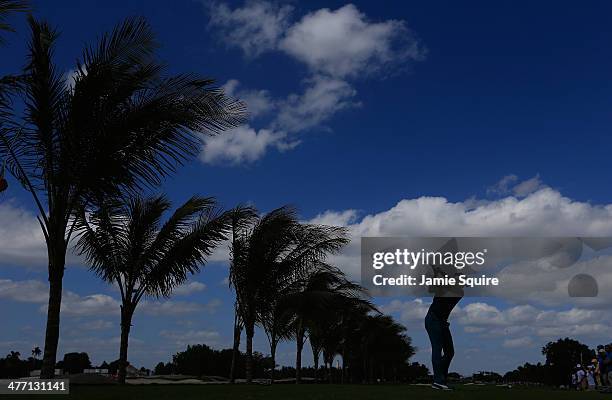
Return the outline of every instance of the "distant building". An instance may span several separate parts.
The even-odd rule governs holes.
[[[146,371],[142,371],[136,368],[130,364],[128,364],[128,366],[126,368],[126,376],[131,377],[140,377],[147,376],[147,375]]]
[[[109,370],[105,368],[91,368],[89,369],[84,369],[83,372],[85,374],[96,374],[107,375],[109,374]]]
[[[30,371],[30,377],[40,377],[41,371],[39,368],[38,370],[34,370]],[[54,375],[56,376],[60,376],[63,375],[63,370],[61,369],[55,369]]]

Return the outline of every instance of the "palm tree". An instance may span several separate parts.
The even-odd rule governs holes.
[[[362,287],[349,281],[341,270],[320,261],[307,274],[305,278],[295,282],[281,301],[281,307],[294,316],[293,323],[293,334],[296,341],[296,383],[301,383],[302,350],[307,338],[307,328],[315,329],[329,321],[327,314],[331,312],[338,312],[346,303],[364,301],[366,293]],[[320,354],[320,347],[313,345],[313,350]],[[318,355],[315,368],[318,368]]]
[[[328,255],[341,249],[348,241],[345,229],[331,226],[302,224],[298,221],[295,210],[289,207],[281,207],[260,218],[251,231],[236,240],[232,253],[233,273],[231,278],[236,289],[239,311],[244,324],[247,338],[247,382],[252,380],[251,362],[252,342],[255,324],[260,323],[266,333],[270,346],[272,365],[271,375],[273,380],[276,350],[279,341],[292,337],[291,328],[294,316],[283,303],[283,297],[291,292],[296,282],[305,277],[308,271]]]
[[[32,349],[32,355],[36,360],[42,353],[41,348],[37,346]]]
[[[73,232],[75,211],[123,191],[132,192],[161,183],[161,179],[201,151],[201,134],[216,134],[241,124],[245,119],[244,104],[227,97],[221,89],[212,87],[213,81],[190,75],[166,76],[163,64],[154,57],[156,45],[152,31],[143,19],[131,18],[116,26],[112,32],[103,35],[95,46],[87,47],[75,69],[74,85],[69,85],[52,60],[57,33],[46,23],[29,18],[31,34],[28,62],[23,77],[24,116],[8,127],[0,128],[0,158],[6,158],[8,170],[33,197],[48,250],[49,299],[42,373],[43,378],[53,378],[59,333],[61,296],[66,254]]]
[[[361,320],[360,325],[347,340],[351,349],[350,353],[349,362],[362,364],[362,377],[365,382],[373,382],[376,374],[384,379],[388,372],[392,372],[399,366],[406,363],[415,351],[411,344],[411,340],[406,334],[406,328],[387,315],[377,314],[373,315],[365,315]]]
[[[230,245],[230,253],[237,246],[237,242],[239,235],[243,235],[252,225],[257,220],[257,211],[252,207],[239,205],[227,213],[230,221],[232,233],[232,241]],[[243,328],[243,324],[238,307],[238,300],[236,299],[234,303],[234,319],[232,356],[230,370],[230,382],[234,384],[235,380],[237,359],[239,354],[240,341]],[[229,283],[231,288],[233,280],[231,279],[234,272],[233,267],[234,263],[230,262],[229,279]],[[230,255],[230,260],[234,257]]]
[[[5,22],[8,16],[13,13],[20,12],[24,12],[29,9],[28,2],[20,0],[0,0],[0,31],[6,31],[13,32],[14,30],[9,24]],[[3,40],[0,36],[0,44],[3,44]]]
[[[10,76],[4,76],[0,78],[0,133],[5,129],[4,126],[11,115],[9,96],[14,91],[18,78]],[[7,17],[13,13],[20,12],[24,12],[28,10],[28,4],[26,1],[14,0],[0,0],[0,31],[6,31],[13,32],[14,30],[9,24],[5,22]],[[0,155],[0,193],[4,191],[8,188],[8,182],[5,176],[5,162]],[[0,45],[4,44],[4,39],[0,36]]]
[[[264,285],[268,266],[266,262],[268,257],[267,253],[271,249],[264,247],[274,243],[281,245],[290,236],[295,224],[295,213],[291,208],[281,207],[257,219],[255,225],[247,232],[243,232],[233,238],[231,250],[231,263],[229,280],[236,293],[236,300],[238,313],[246,334],[246,379],[248,383],[252,382],[253,374],[252,366],[253,358],[253,341],[255,326],[258,322],[259,303],[263,301],[264,293],[267,289]]]
[[[147,198],[135,198],[124,204],[104,204],[94,213],[88,217],[83,213],[79,216],[76,228],[79,235],[77,246],[80,254],[84,254],[92,270],[104,281],[118,286],[121,296],[121,335],[118,377],[120,383],[125,383],[129,334],[135,309],[144,296],[159,297],[169,297],[175,287],[185,282],[189,274],[196,273],[218,243],[226,239],[225,234],[228,228],[227,217],[215,212],[215,202],[209,198],[193,197],[175,211],[165,223],[161,223],[162,216],[170,207],[168,200],[162,196]]]
[[[309,338],[313,352],[314,363],[318,368],[318,358],[322,354],[325,367],[327,371],[327,377],[330,383],[332,382],[332,373],[333,361],[337,355],[341,355],[343,363],[341,380],[345,380],[346,361],[350,351],[357,352],[362,351],[358,348],[349,349],[351,339],[359,330],[363,320],[370,312],[379,313],[367,297],[356,297],[344,296],[337,298],[333,305],[315,319],[311,320],[307,328]]]

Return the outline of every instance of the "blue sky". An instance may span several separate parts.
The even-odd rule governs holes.
[[[612,235],[612,190],[609,185],[612,109],[612,28],[609,21],[612,5],[602,1],[579,6],[574,2],[335,2],[212,2],[174,1],[34,2],[35,13],[58,27],[61,33],[55,58],[68,77],[83,47],[127,15],[145,15],[159,36],[160,55],[174,72],[194,72],[215,78],[227,91],[246,100],[253,114],[248,124],[220,138],[207,141],[200,156],[165,183],[163,188],[176,203],[195,193],[216,196],[225,207],[249,201],[263,212],[287,203],[298,206],[302,219],[348,225],[357,241],[360,235]],[[465,299],[454,320],[458,350],[454,368],[465,374],[481,368],[505,371],[525,362],[541,360],[540,349],[546,342],[568,334],[593,345],[610,340],[610,313],[601,302],[579,304],[555,297],[545,300]],[[6,322],[0,334],[0,352],[17,349],[27,354],[34,345],[43,346],[45,279],[44,252],[28,195],[19,189],[3,195],[0,205],[0,317]],[[130,353],[133,364],[150,367],[192,342],[229,345],[232,320],[232,298],[223,281],[228,271],[221,251],[192,284],[164,305],[151,301],[137,314]],[[117,293],[100,283],[74,257],[63,281],[68,305],[62,323],[61,351],[88,351],[96,363],[117,358],[118,345]],[[420,350],[415,359],[426,362],[428,345],[420,320],[428,300],[379,298],[376,303],[404,322]],[[19,32],[7,36],[9,44],[0,49],[2,74],[23,66],[27,33],[22,18],[14,20]],[[352,247],[336,262],[354,277],[359,265]],[[597,275],[604,288],[612,289],[609,263]],[[292,344],[280,348],[279,362],[293,364]],[[256,344],[259,351],[266,352],[265,336],[260,332]]]

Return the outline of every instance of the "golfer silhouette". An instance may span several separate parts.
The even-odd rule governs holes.
[[[425,328],[427,332],[431,343],[432,353],[432,357],[433,379],[432,388],[440,390],[452,390],[447,383],[449,367],[454,356],[454,346],[449,324],[448,319],[453,309],[459,302],[463,296],[463,288],[458,285],[451,285],[447,286],[429,286],[429,292],[434,294],[433,300],[425,318]],[[458,275],[458,270],[454,266],[438,265],[430,265],[430,266],[435,277],[454,276]],[[449,252],[456,253],[458,248],[456,239],[452,238],[439,251],[443,253]]]

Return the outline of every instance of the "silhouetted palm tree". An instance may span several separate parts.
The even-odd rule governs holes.
[[[154,58],[156,44],[150,26],[142,19],[129,19],[117,26],[111,33],[103,35],[95,46],[87,47],[73,73],[74,79],[68,82],[52,61],[57,32],[46,23],[29,18],[31,37],[28,60],[23,79],[24,117],[9,127],[0,127],[0,158],[6,158],[8,169],[34,198],[48,250],[49,298],[43,365],[41,378],[53,377],[59,333],[61,296],[66,254],[73,232],[73,217],[76,210],[123,191],[134,191],[143,187],[157,184],[177,167],[200,151],[200,133],[215,134],[241,124],[245,116],[243,104],[225,96],[222,90],[212,87],[212,81],[191,75],[165,76],[164,65]]]
[[[32,349],[32,355],[36,360],[42,353],[41,348],[37,346]]]
[[[7,31],[11,32],[15,30],[6,22],[6,19],[10,14],[18,12],[24,12],[29,9],[28,2],[21,0],[0,0],[0,31]],[[4,43],[2,37],[0,37],[0,44]]]
[[[291,236],[296,222],[295,215],[292,209],[287,207],[281,207],[259,218],[252,229],[247,232],[240,233],[233,240],[231,252],[230,284],[235,288],[238,312],[246,333],[246,380],[250,383],[253,377],[252,365],[253,349],[253,338],[256,325],[258,321],[259,306],[264,297],[264,292],[268,289],[264,286],[268,267],[268,253],[270,244],[277,242],[279,246]]]
[[[0,134],[4,129],[12,114],[9,98],[12,91],[14,91],[18,78],[11,76],[2,76],[0,79]],[[0,31],[14,31],[11,25],[6,22],[6,18],[12,13],[28,11],[28,4],[26,1],[14,0],[0,0]],[[8,188],[8,182],[5,175],[5,161],[0,154],[0,193],[4,191]],[[4,43],[3,37],[0,35],[0,46]]]
[[[293,335],[291,328],[294,315],[281,305],[283,296],[289,293],[294,283],[305,277],[309,270],[328,255],[337,251],[348,242],[345,229],[331,226],[301,224],[298,220],[295,211],[289,207],[282,207],[262,216],[248,233],[237,238],[232,249],[232,273],[230,277],[236,290],[240,315],[245,327],[247,339],[247,382],[252,380],[251,360],[254,329],[257,323],[261,324],[269,340],[272,363],[272,377],[273,377],[276,349],[280,340],[287,339]]]
[[[257,211],[253,207],[245,206],[238,206],[228,212],[228,217],[231,223],[232,237],[232,241],[230,245],[230,252],[237,246],[237,241],[240,235],[244,235],[257,219]],[[230,383],[235,382],[236,366],[239,353],[240,340],[243,328],[243,324],[238,307],[238,299],[236,298],[234,305],[234,320],[232,357],[230,369]],[[233,270],[234,263],[230,262],[229,277],[229,285],[232,287],[234,268]],[[234,257],[230,254],[230,260]]]
[[[310,326],[315,329],[320,323],[324,324],[328,319],[326,313],[337,312],[346,304],[352,302],[366,301],[366,292],[362,287],[349,281],[342,271],[323,262],[319,262],[314,265],[304,278],[294,282],[283,297],[280,303],[280,307],[293,316],[293,330],[292,335],[296,342],[296,383],[301,383],[302,350],[307,338],[307,330]]]
[[[411,340],[406,334],[406,328],[387,315],[377,314],[373,315],[366,315],[361,321],[359,328],[353,332],[352,336],[347,338],[351,356],[347,358],[349,362],[360,362],[363,368],[362,372],[363,380],[367,382],[374,382],[375,375],[385,377],[393,369],[400,365],[405,364],[414,353],[414,349],[411,345]]]
[[[121,336],[118,377],[120,383],[125,383],[129,332],[134,312],[143,296],[160,297],[169,297],[175,287],[185,282],[189,274],[196,273],[217,245],[225,239],[228,228],[227,216],[218,214],[215,210],[213,199],[194,197],[178,208],[165,223],[161,223],[162,216],[170,207],[170,203],[162,196],[143,199],[137,197],[126,204],[104,205],[88,217],[84,213],[79,216],[76,228],[79,234],[77,246],[80,253],[84,254],[93,271],[104,281],[118,286],[121,296]]]
[[[341,379],[344,380],[344,375],[346,366],[345,363],[348,357],[350,338],[356,334],[360,328],[363,320],[370,312],[378,313],[378,311],[372,304],[369,298],[365,297],[340,297],[334,302],[333,307],[329,307],[326,312],[321,313],[317,318],[311,321],[307,327],[310,342],[313,353],[314,363],[318,368],[318,358],[322,354],[325,367],[327,371],[327,378],[331,384],[332,378],[332,373],[333,361],[337,355],[341,355],[343,362]],[[349,351],[360,352],[361,348],[354,348]]]

